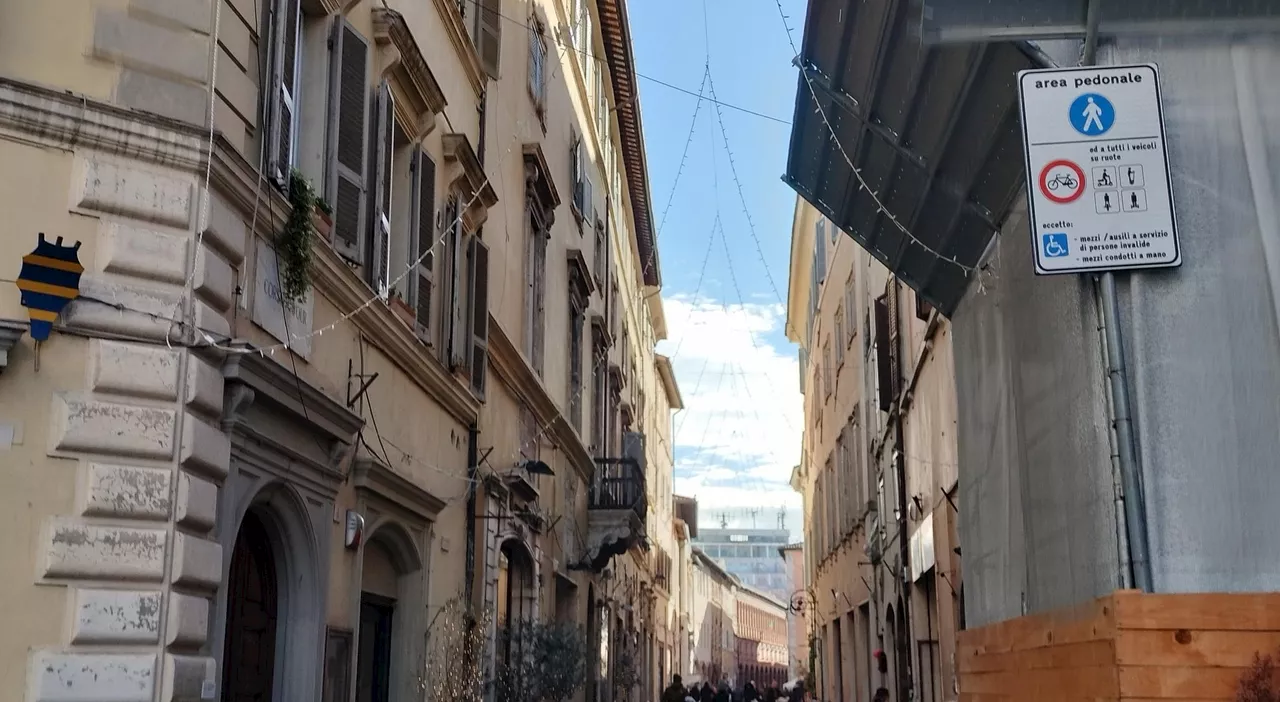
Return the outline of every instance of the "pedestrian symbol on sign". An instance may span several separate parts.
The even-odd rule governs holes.
[[[1116,117],[1115,110],[1110,100],[1103,96],[1095,93],[1089,93],[1080,96],[1073,101],[1069,109],[1069,119],[1074,129],[1085,136],[1099,136],[1110,130],[1114,123]]]

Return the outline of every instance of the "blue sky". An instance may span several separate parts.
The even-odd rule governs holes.
[[[802,418],[795,350],[783,334],[786,292],[794,192],[779,180],[785,168],[790,126],[773,121],[702,101],[682,171],[680,165],[698,98],[641,77],[640,86],[654,215],[660,225],[660,247],[669,338],[658,350],[672,356],[687,409],[676,415],[676,491],[699,497],[701,522],[712,527],[725,512],[732,526],[752,526],[748,508],[759,507],[758,526],[776,526],[778,509],[787,508],[786,526],[799,538],[800,502],[786,482],[799,459]],[[637,70],[644,75],[698,93],[709,53],[711,81],[717,100],[790,122],[798,73],[790,64],[793,56],[775,0],[705,0],[706,24],[701,0],[644,0],[628,4]],[[805,0],[782,0],[798,45],[801,37]],[[753,223],[764,261],[751,234]],[[732,175],[735,167],[743,195]],[[709,249],[704,277],[699,276]]]

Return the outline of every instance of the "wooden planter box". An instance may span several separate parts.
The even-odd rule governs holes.
[[[1135,591],[1120,591],[1079,608],[1019,618],[959,633],[957,654],[962,702],[1145,701],[1178,700],[1235,702],[1238,683],[1256,655],[1280,652],[1280,594],[1145,594]]]

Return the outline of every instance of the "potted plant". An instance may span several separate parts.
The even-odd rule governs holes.
[[[410,329],[414,329],[416,322],[416,311],[404,298],[402,291],[398,289],[393,289],[389,298],[389,305],[392,309]]]
[[[318,235],[314,213],[317,208],[317,198],[309,181],[298,170],[291,172],[289,187],[290,211],[284,227],[277,236],[276,243],[281,269],[280,281],[282,295],[286,301],[297,301],[304,298],[311,286],[312,244],[314,238]]]
[[[331,235],[333,223],[332,217],[333,211],[332,207],[327,201],[320,197],[316,197],[315,204],[312,216],[314,228],[317,236],[326,241],[331,241]]]

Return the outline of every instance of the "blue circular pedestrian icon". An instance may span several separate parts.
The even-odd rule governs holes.
[[[1069,109],[1069,119],[1074,129],[1085,136],[1099,136],[1110,130],[1114,123],[1116,115],[1112,103],[1104,96],[1094,93],[1087,93],[1080,96],[1073,101]]]

